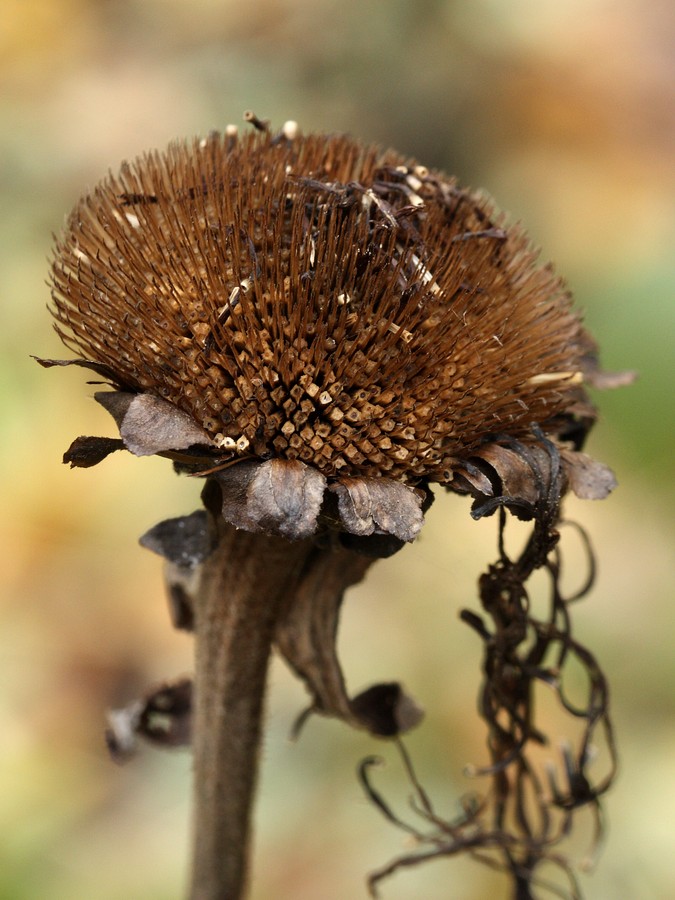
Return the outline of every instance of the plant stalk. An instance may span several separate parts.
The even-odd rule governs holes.
[[[266,677],[274,628],[285,598],[293,594],[312,546],[310,541],[289,542],[279,537],[254,534],[228,526],[220,520],[218,546],[204,563],[199,588],[194,601],[196,662],[194,688],[193,750],[194,754],[194,800],[193,849],[190,900],[241,900],[246,893],[251,826],[251,810],[256,784]]]

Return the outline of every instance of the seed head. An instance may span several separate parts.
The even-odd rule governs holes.
[[[486,197],[459,188],[454,180],[389,151],[361,144],[347,136],[301,135],[288,126],[275,136],[262,123],[242,138],[231,129],[126,163],[78,202],[57,245],[51,275],[55,328],[66,345],[112,382],[122,393],[96,395],[117,419],[126,447],[138,454],[182,450],[182,460],[208,472],[235,463],[245,466],[247,488],[258,475],[251,467],[266,461],[293,462],[296,474],[310,467],[324,485],[348,482],[353,502],[352,479],[382,479],[410,487],[434,483],[455,486],[458,469],[499,435],[528,441],[534,424],[551,436],[565,435],[575,421],[586,427],[593,417],[579,384],[591,369],[592,347],[564,285],[549,266],[541,266],[521,227],[509,226]],[[153,438],[160,419],[165,432]]]

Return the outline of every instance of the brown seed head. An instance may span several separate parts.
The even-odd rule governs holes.
[[[459,188],[454,181],[389,151],[361,144],[346,136],[296,135],[289,129],[275,137],[264,129],[239,137],[231,133],[171,146],[126,164],[79,201],[57,246],[52,268],[53,308],[58,334],[74,352],[107,368],[128,391],[159,396],[190,416],[208,435],[218,462],[248,458],[304,461],[329,479],[339,476],[385,477],[409,484],[451,481],[456,464],[498,434],[526,438],[534,422],[553,435],[560,431],[561,418],[574,412],[589,344],[563,285],[549,267],[540,267],[523,231],[506,223],[486,198]]]

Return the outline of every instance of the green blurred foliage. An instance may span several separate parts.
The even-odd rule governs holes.
[[[639,369],[635,387],[597,397],[603,413],[590,449],[618,470],[621,488],[604,504],[570,502],[569,514],[590,528],[601,564],[597,588],[577,610],[577,634],[597,652],[610,677],[623,762],[621,778],[609,800],[610,840],[594,877],[584,881],[591,897],[661,898],[675,895],[672,856],[675,737],[672,607],[673,549],[673,212],[673,7],[660,1],[454,0],[37,0],[3,0],[0,11],[0,385],[3,487],[0,670],[0,896],[1,900],[158,899],[180,897],[185,879],[190,757],[148,751],[122,770],[108,763],[102,739],[104,709],[129,700],[149,684],[191,669],[191,641],[168,626],[157,560],[136,546],[136,537],[157,521],[195,508],[199,486],[176,478],[162,461],[114,457],[96,470],[68,471],[59,455],[78,434],[111,434],[107,415],[92,403],[81,372],[40,370],[28,355],[63,355],[50,327],[45,280],[52,235],[79,194],[121,159],[179,137],[223,127],[250,108],[276,124],[296,118],[304,129],[344,130],[389,145],[489,190],[530,232],[569,280],[610,369]],[[456,618],[459,607],[475,604],[475,578],[495,553],[494,523],[472,523],[462,500],[441,497],[418,544],[379,566],[348,598],[340,642],[351,687],[399,676],[428,709],[427,721],[409,742],[420,775],[442,811],[452,817],[459,796],[473,786],[461,775],[464,763],[484,761],[484,734],[475,712],[479,643]],[[404,805],[407,790],[391,750],[328,721],[311,721],[297,745],[286,740],[304,693],[280,664],[274,667],[258,819],[254,900],[366,897],[363,876],[403,849],[404,841],[363,798],[353,772],[360,758],[382,749],[389,762],[383,780]],[[447,861],[402,874],[383,888],[386,899],[504,896],[500,878],[465,861]]]

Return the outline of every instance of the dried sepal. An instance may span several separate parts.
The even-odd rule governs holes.
[[[192,514],[162,521],[145,533],[139,540],[140,545],[165,558],[164,578],[171,620],[174,627],[180,630],[192,631],[194,627],[194,602],[199,589],[201,564],[214,552],[217,545],[217,536],[212,519],[206,510],[199,510]]]
[[[549,441],[540,433],[534,433],[530,442],[510,441],[497,441],[487,444],[474,454],[471,460],[464,461],[458,466],[448,487],[459,493],[468,493],[476,499],[471,513],[477,518],[492,513],[501,506],[506,506],[520,518],[529,519],[536,514],[537,507],[548,502],[558,503],[569,487],[580,499],[604,499],[617,485],[616,479],[611,469],[581,451]],[[551,496],[551,484],[555,480],[557,494]],[[552,478],[552,467],[556,468],[556,477]]]
[[[495,443],[482,447],[477,458],[488,465],[497,478],[493,488],[493,494],[510,498],[515,501],[521,501],[525,504],[533,505],[539,497],[539,488],[533,476],[531,465],[517,450]]]
[[[424,520],[422,509],[425,492],[385,479],[343,478],[332,484],[319,472],[301,462],[274,459],[263,462],[240,462],[210,476],[220,486],[220,513],[227,522],[250,531],[278,534],[290,540],[300,540],[314,534],[319,528],[320,517],[322,526],[361,537],[377,534],[389,535],[399,542],[410,542],[418,535]],[[336,498],[335,511],[326,493],[327,488]]]
[[[424,717],[424,711],[411,696],[407,694],[399,682],[388,682],[374,685],[355,696],[350,702],[350,707],[353,714],[372,734],[383,737],[394,737],[408,732],[418,725]]]

